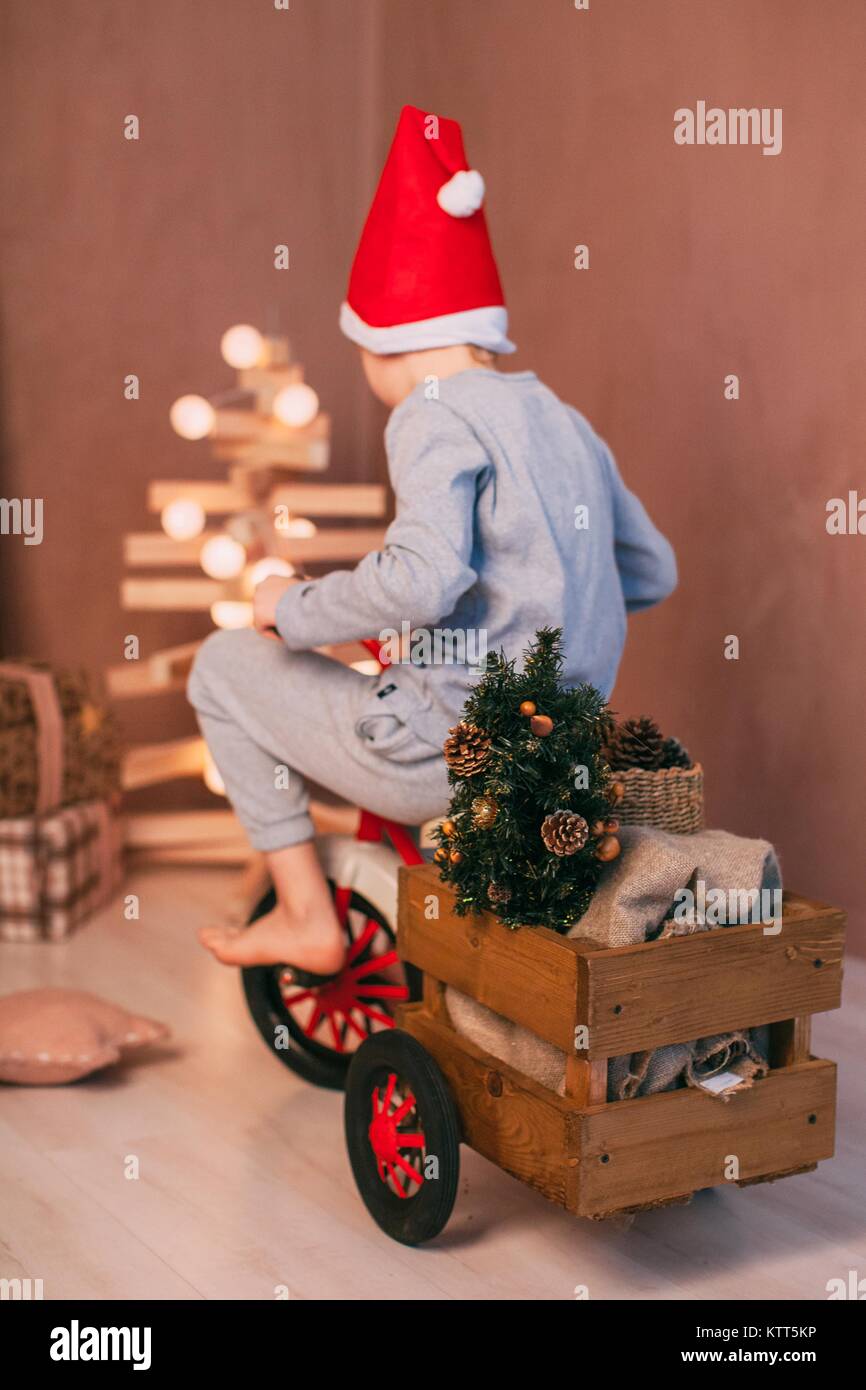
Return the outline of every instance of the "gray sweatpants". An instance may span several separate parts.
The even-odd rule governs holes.
[[[441,750],[419,739],[403,718],[399,674],[364,675],[315,652],[294,653],[250,629],[212,632],[198,652],[188,683],[188,696],[233,806],[255,849],[273,851],[313,837],[306,777],[366,810],[414,826],[445,812],[449,796],[446,769]],[[389,701],[378,704],[377,692],[384,691]]]

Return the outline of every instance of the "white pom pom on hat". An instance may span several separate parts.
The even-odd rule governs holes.
[[[475,213],[482,205],[485,193],[485,185],[482,175],[476,170],[470,169],[456,172],[448,181],[439,188],[437,195],[437,204],[452,217],[465,218]]]

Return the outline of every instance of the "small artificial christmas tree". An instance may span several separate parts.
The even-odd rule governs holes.
[[[508,926],[543,925],[564,932],[585,913],[605,862],[620,853],[611,806],[622,792],[613,782],[601,748],[610,717],[602,694],[586,683],[570,690],[561,687],[561,629],[541,629],[525,655],[522,672],[502,654],[488,657],[485,673],[466,702],[463,721],[450,732],[444,750],[453,792],[447,818],[438,828],[436,857],[443,879],[456,887],[458,914],[491,910]]]

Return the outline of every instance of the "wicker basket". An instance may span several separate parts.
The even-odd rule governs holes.
[[[703,768],[697,763],[687,769],[676,767],[652,771],[634,768],[613,772],[613,779],[624,784],[625,794],[614,810],[623,825],[652,826],[672,833],[683,834],[695,833],[704,827],[703,785]]]

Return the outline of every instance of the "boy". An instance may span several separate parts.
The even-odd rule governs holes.
[[[481,634],[485,647],[519,654],[542,625],[563,627],[564,678],[611,690],[623,648],[627,614],[662,600],[677,583],[674,553],[620,478],[612,456],[581,415],[558,400],[531,372],[504,374],[495,369],[498,355],[511,352],[504,299],[482,209],[484,182],[467,164],[458,124],[405,107],[355,258],[340,327],[359,346],[370,389],[392,409],[385,438],[397,512],[381,551],[367,555],[353,571],[337,571],[313,581],[270,577],[255,589],[253,631],[214,632],[202,647],[190,678],[189,695],[231,800],[255,847],[266,853],[278,899],[276,909],[247,929],[204,929],[200,939],[222,962],[235,965],[287,963],[297,984],[315,986],[341,968],[345,942],[312,841],[305,777],[388,818],[416,824],[443,812],[449,796],[441,743],[459,718],[472,674],[465,660],[393,665],[378,677],[365,676],[313,652],[314,646],[375,636],[387,630],[442,628],[456,634]],[[278,784],[275,772],[288,767],[288,789]]]

